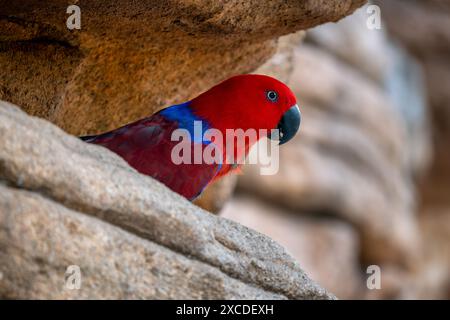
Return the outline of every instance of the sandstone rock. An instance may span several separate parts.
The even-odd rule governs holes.
[[[279,80],[285,83],[288,83],[290,79],[294,69],[295,49],[297,48],[304,38],[306,33],[305,31],[301,31],[296,33],[285,36],[279,38],[278,43],[277,49],[274,55],[255,71],[254,73],[258,74],[262,74],[274,77]]]
[[[424,240],[421,263],[416,274],[413,275],[413,281],[415,292],[415,297],[423,299],[450,299],[450,212],[447,205],[443,207],[438,207],[433,209],[429,208],[430,212],[424,212],[419,221]]]
[[[175,298],[194,297],[223,298],[239,297],[256,298],[328,299],[334,297],[310,280],[295,261],[274,241],[231,221],[209,214],[195,206],[149,177],[139,174],[113,153],[98,146],[86,144],[44,120],[28,116],[17,108],[3,101],[0,106],[0,179],[2,183],[0,195],[0,262],[3,279],[0,283],[0,295],[13,298],[64,298],[69,297],[110,298],[114,297],[141,298]],[[85,272],[86,290],[77,295],[60,290],[64,280],[60,278],[67,264],[78,263]],[[181,276],[190,275],[178,284]]]
[[[329,23],[313,28],[307,34],[306,41],[314,44],[326,50],[347,63],[355,67],[356,70],[363,73],[373,80],[379,83],[384,82],[386,73],[391,66],[390,56],[385,53],[389,50],[386,33],[372,30],[366,27],[367,15],[367,5],[355,11],[352,15],[345,18],[335,24]]]
[[[28,113],[46,118],[72,134],[95,133],[116,127],[150,114],[163,107],[191,98],[221,80],[237,73],[251,72],[265,61],[276,50],[275,39],[282,35],[330,21],[335,21],[353,12],[365,0],[325,1],[306,1],[262,0],[217,2],[206,0],[176,0],[169,3],[158,1],[136,1],[132,3],[120,3],[113,1],[92,1],[80,3],[82,25],[80,30],[68,30],[65,24],[67,1],[47,1],[24,4],[8,1],[1,1],[2,15],[0,22],[0,68],[2,72],[0,83],[0,98],[19,105]]]
[[[389,265],[381,266],[382,278],[382,286],[381,290],[375,290],[367,292],[367,298],[372,299],[449,299],[450,279],[450,215],[448,209],[444,208],[425,209],[433,212],[427,212],[421,216],[419,220],[421,233],[423,237],[423,247],[417,248],[420,253],[420,259],[414,269],[407,273],[396,265]]]
[[[392,163],[400,166],[405,160],[405,155],[402,151],[402,144],[405,139],[405,127],[400,117],[382,90],[353,69],[342,63],[331,55],[316,47],[304,45],[296,50],[295,68],[289,84],[298,96],[300,104],[306,102],[314,104],[331,113],[338,113],[347,118],[349,124],[357,127],[367,133],[389,158]]]
[[[399,286],[400,296],[408,298],[431,298],[448,299],[450,271],[449,265],[450,259],[448,255],[450,242],[448,235],[450,204],[449,198],[450,190],[450,154],[448,146],[450,135],[450,98],[448,90],[448,84],[450,80],[450,63],[448,59],[450,52],[450,7],[448,2],[439,0],[415,1],[380,1],[387,27],[396,40],[406,46],[411,53],[421,62],[426,76],[425,81],[427,86],[429,107],[432,118],[432,125],[434,148],[433,163],[428,173],[422,180],[420,186],[420,224],[423,237],[423,243],[420,262],[416,271],[406,279],[405,284]]]
[[[382,13],[382,17],[386,22],[387,27],[389,31],[393,36],[401,39],[403,43],[414,52],[420,56],[428,55],[432,52],[449,52],[450,48],[450,25],[448,5],[434,6],[429,4],[429,1],[419,1],[397,0],[395,1],[375,1],[381,7]],[[447,6],[447,10],[442,8]]]
[[[427,103],[427,97],[424,79],[425,75],[417,60],[415,59],[403,49],[397,45],[391,43],[386,50],[391,58],[391,67],[386,72],[384,79],[383,86],[392,106],[398,113],[407,131],[405,144],[406,162],[404,169],[413,177],[418,180],[426,172],[430,165],[432,158],[433,147],[432,142],[432,133],[430,119],[430,115]]]
[[[355,298],[361,296],[363,287],[358,255],[359,249],[359,240],[357,234],[353,228],[345,222],[334,219],[320,219],[287,210],[265,203],[254,197],[245,196],[241,195],[231,200],[221,212],[221,216],[233,220],[267,235],[285,247],[287,251],[291,253],[313,279],[333,292],[341,299]]]
[[[151,242],[97,219],[67,208],[37,193],[5,187],[0,184],[0,240],[1,246],[0,257],[3,279],[0,283],[0,297],[10,299],[177,299],[284,299],[283,295],[271,293],[238,280],[207,264],[173,251],[163,246]],[[79,266],[81,274],[81,284],[79,290],[71,290],[65,283],[65,270],[70,266]]]
[[[428,100],[432,117],[433,140],[435,150],[434,159],[429,173],[421,184],[421,194],[424,201],[424,212],[434,212],[434,210],[426,210],[428,205],[450,206],[447,195],[450,190],[450,174],[448,144],[450,133],[450,98],[448,90],[448,84],[450,80],[450,65],[448,58],[450,51],[450,34],[449,30],[450,10],[446,2],[437,0],[433,1],[411,2],[402,0],[393,2],[379,2],[385,14],[386,25],[396,39],[404,45],[422,62],[426,77],[426,82],[428,94]],[[413,25],[414,23],[414,32],[410,32]],[[422,21],[418,25],[416,21]]]
[[[352,67],[356,73],[360,73],[375,81],[379,88],[383,89],[385,96],[390,99],[389,107],[397,110],[401,119],[406,125],[407,134],[406,139],[410,145],[407,149],[409,154],[408,165],[410,171],[415,175],[420,176],[429,165],[431,154],[430,130],[426,105],[426,94],[424,90],[423,76],[417,62],[399,46],[394,44],[383,30],[372,30],[366,27],[368,5],[357,10],[350,16],[343,19],[337,24],[330,23],[313,28],[308,34],[305,42],[314,44],[321,49],[331,53]],[[383,102],[385,98],[379,100]]]
[[[447,3],[436,1],[413,2],[401,0],[397,1],[381,2],[379,4],[382,8],[387,27],[395,38],[396,38],[404,45],[423,63],[426,76],[426,81],[430,105],[432,109],[434,125],[435,136],[450,136],[450,99],[447,88],[447,84],[450,78],[450,65],[448,58],[450,51],[450,10]],[[422,23],[415,23],[420,20]]]
[[[436,144],[440,145],[447,146],[447,141],[450,136],[450,93],[448,89],[448,84],[450,81],[450,63],[448,60],[448,54],[439,54],[432,54],[422,59],[426,77],[427,85],[429,93],[429,103],[432,108],[431,112],[433,116],[433,127]]]
[[[237,180],[237,175],[229,175],[224,177],[219,180],[214,182],[208,186],[200,196],[200,197],[194,200],[193,203],[213,213],[218,213],[223,207],[233,194]]]

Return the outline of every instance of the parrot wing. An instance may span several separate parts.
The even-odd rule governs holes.
[[[150,176],[161,182],[174,191],[191,200],[196,198],[213,179],[221,168],[221,164],[208,164],[203,162],[199,164],[187,163],[175,164],[172,158],[172,150],[180,142],[171,140],[172,132],[179,127],[177,122],[170,120],[159,114],[156,114],[152,116],[138,121],[106,133],[95,136],[89,136],[81,137],[81,139],[87,142],[101,145],[118,154],[140,173]],[[191,149],[192,160],[195,146],[193,142],[189,142]],[[202,144],[202,148],[206,145]]]

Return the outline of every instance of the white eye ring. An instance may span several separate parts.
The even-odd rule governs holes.
[[[266,92],[266,96],[269,101],[274,103],[278,101],[278,95],[276,91],[270,90]]]

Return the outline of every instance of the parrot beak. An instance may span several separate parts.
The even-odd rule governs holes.
[[[280,137],[270,135],[269,133],[268,137],[273,140],[279,140],[279,146],[285,143],[293,138],[297,132],[300,126],[301,120],[301,114],[297,104],[286,111],[281,118],[279,122],[277,127]]]

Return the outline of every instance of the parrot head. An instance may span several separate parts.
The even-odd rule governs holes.
[[[226,129],[253,129],[257,130],[265,129],[269,138],[279,140],[279,144],[283,144],[293,138],[300,126],[301,116],[294,94],[285,84],[269,76],[252,74],[234,76],[220,83],[191,101],[191,107],[196,114],[224,133]],[[273,129],[279,129],[279,136],[275,137],[270,134]]]

